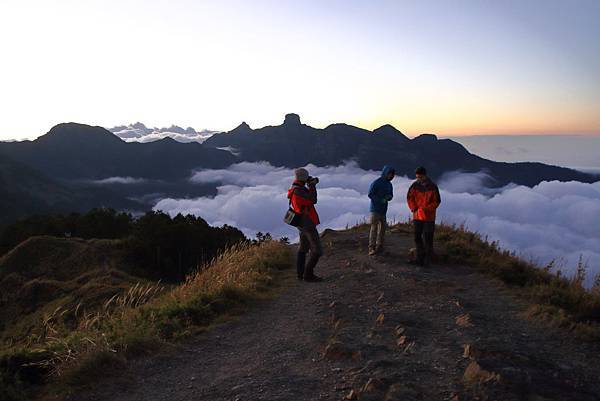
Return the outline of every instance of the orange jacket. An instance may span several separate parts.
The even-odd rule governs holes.
[[[436,217],[436,210],[441,203],[441,199],[438,187],[427,177],[423,182],[416,180],[410,187],[407,194],[407,200],[408,206],[413,213],[413,220],[422,221],[435,221]]]
[[[306,186],[302,183],[298,181],[294,181],[293,185],[288,191],[288,199],[290,199],[291,207],[297,213],[309,218],[309,223],[305,221],[303,222],[303,226],[310,225],[311,222],[315,226],[320,223],[319,217],[314,206],[317,202],[317,192],[315,186]]]

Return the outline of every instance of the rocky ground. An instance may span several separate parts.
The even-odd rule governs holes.
[[[323,237],[325,254],[317,271],[326,279],[323,283],[296,282],[291,276],[278,297],[258,306],[235,320],[222,324],[173,350],[136,362],[125,372],[118,372],[119,379],[105,379],[95,390],[72,395],[71,400],[131,401],[136,400],[204,400],[235,401],[273,400],[290,401],[329,400],[425,400],[529,400],[533,401],[600,400],[600,345],[580,342],[563,332],[542,327],[519,317],[525,304],[501,284],[463,267],[434,265],[426,270],[405,264],[411,240],[407,232],[397,231],[387,234],[387,253],[374,257],[367,256],[367,232],[362,229],[342,232],[327,231]]]

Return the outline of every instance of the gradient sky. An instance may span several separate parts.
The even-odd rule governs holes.
[[[371,129],[389,122],[411,136],[423,132],[453,135],[497,133],[561,133],[600,134],[600,0],[444,1],[169,1],[0,0],[0,139],[37,137],[59,122],[73,121],[108,127],[140,120],[150,126],[178,125],[227,130],[246,120],[253,128],[281,123],[284,113],[298,112],[304,122],[320,128],[334,122],[345,122]]]

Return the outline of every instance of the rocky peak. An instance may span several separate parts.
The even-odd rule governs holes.
[[[290,126],[297,126],[301,125],[300,115],[294,113],[290,113],[285,115],[285,119],[284,120],[283,125]]]
[[[147,130],[147,128],[144,123],[139,122],[137,122],[133,124],[132,123],[131,127],[136,129]]]
[[[248,132],[252,130],[249,125],[245,122],[242,122],[242,123],[232,130],[232,132]]]
[[[422,134],[413,139],[420,141],[427,142],[432,142],[437,141],[438,137],[434,134]]]
[[[389,124],[386,124],[374,130],[373,133],[376,135],[391,136],[389,137],[401,138],[407,140],[409,139],[400,131],[393,126]]]

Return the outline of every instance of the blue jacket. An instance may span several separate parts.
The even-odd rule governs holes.
[[[374,181],[370,186],[368,195],[371,200],[370,207],[370,212],[378,213],[385,216],[388,208],[388,203],[393,197],[393,188],[391,182],[385,177],[393,168],[387,165],[383,168],[381,176]]]

